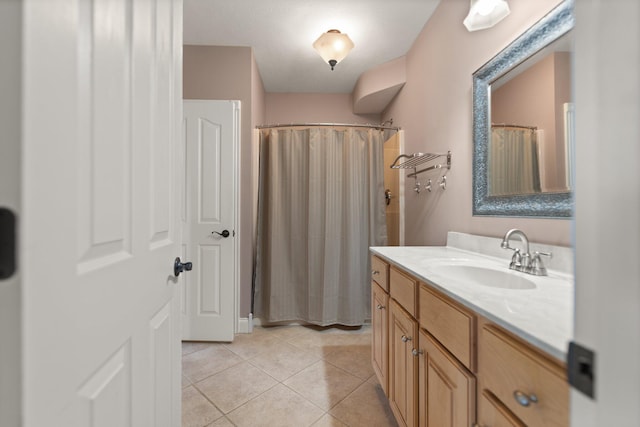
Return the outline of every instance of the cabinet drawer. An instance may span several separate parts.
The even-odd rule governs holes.
[[[507,408],[490,393],[486,390],[484,390],[478,400],[478,426],[505,427],[527,427],[522,422],[515,417]]]
[[[419,318],[420,326],[428,331],[461,362],[469,369],[473,371],[475,367],[474,351],[475,329],[475,316],[471,313],[431,289],[426,284],[421,284],[419,291]]]
[[[479,369],[482,387],[490,391],[511,411],[528,426],[569,426],[569,389],[564,373],[564,367],[515,339],[491,324],[485,324],[481,330],[479,345]],[[516,393],[520,393],[526,397],[534,395],[537,401],[525,406],[516,400]]]
[[[404,273],[392,267],[390,270],[390,291],[391,297],[397,301],[411,316],[416,317],[417,311],[416,305],[417,281]]]
[[[386,262],[379,258],[375,256],[371,256],[372,280],[377,283],[387,292],[389,292],[389,287],[388,283],[389,277],[389,266]]]

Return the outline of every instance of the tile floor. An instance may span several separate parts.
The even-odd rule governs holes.
[[[291,427],[359,426],[374,427],[397,426],[386,399],[371,367],[370,354],[371,326],[359,328],[322,328],[299,326],[281,326],[277,327],[255,327],[253,333],[237,335],[233,343],[211,343],[183,342],[183,347],[182,427],[252,426]]]

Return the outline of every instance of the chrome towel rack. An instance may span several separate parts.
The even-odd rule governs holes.
[[[393,169],[413,169],[413,172],[408,174],[407,177],[413,177],[416,181],[414,189],[415,193],[420,193],[420,184],[418,181],[417,176],[422,173],[437,169],[444,169],[449,170],[451,167],[451,152],[449,151],[446,153],[426,153],[402,154],[398,156],[390,166]],[[424,168],[418,170],[418,167],[441,158],[446,158],[446,162],[436,163]],[[438,181],[439,186],[444,190],[446,187],[446,172]],[[431,178],[425,186],[428,191],[432,191],[431,184]],[[407,160],[400,161],[405,158]]]
[[[394,161],[390,167],[393,169],[414,169],[414,172],[406,176],[414,177],[420,174],[431,170],[444,168],[449,169],[451,168],[451,153],[449,150],[446,154],[430,153],[415,153],[410,155],[404,154],[399,155]],[[439,163],[417,171],[417,167],[434,160],[442,157],[446,157],[446,164]],[[397,162],[404,158],[408,159],[400,163]]]

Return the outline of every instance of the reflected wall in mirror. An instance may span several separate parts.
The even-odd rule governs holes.
[[[573,107],[571,96],[571,50],[572,42],[570,30],[573,26],[573,1],[569,0],[562,3],[473,74],[474,141],[473,200],[474,215],[554,217],[571,217],[571,200],[574,136],[573,129]]]
[[[572,130],[573,106],[571,92],[571,36],[570,32],[493,82],[491,86],[491,134],[489,142],[488,177],[488,191],[490,196],[529,194],[544,192],[566,192],[571,190],[572,149],[574,138]]]

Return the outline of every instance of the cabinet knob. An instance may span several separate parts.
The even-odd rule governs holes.
[[[413,350],[412,348],[412,355],[418,357],[420,355],[424,354],[424,351],[422,350],[418,350],[414,348]]]
[[[379,273],[379,271],[377,270],[372,270],[371,274],[374,275],[378,275]]]
[[[412,340],[412,338],[410,337],[404,336],[406,335],[402,335],[401,340],[406,343],[407,342]]]
[[[516,390],[513,394],[516,401],[522,406],[526,407],[530,406],[531,403],[537,403],[538,399],[536,395],[532,394],[528,395],[518,390]]]
[[[385,308],[386,307],[380,304],[379,304],[375,307],[379,310],[381,310]]]

